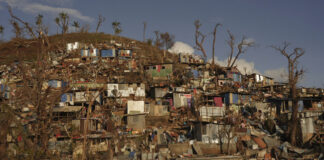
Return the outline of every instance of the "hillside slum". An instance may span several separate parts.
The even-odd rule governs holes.
[[[127,44],[111,41],[103,43],[95,44],[75,42],[66,44],[66,49],[50,51],[48,58],[51,62],[43,71],[48,75],[40,85],[41,96],[49,98],[56,96],[54,103],[45,104],[51,112],[47,116],[50,120],[50,128],[48,134],[48,150],[62,159],[81,159],[82,154],[99,159],[141,159],[145,160],[156,159],[289,159],[318,159],[323,158],[324,108],[324,89],[308,88],[298,88],[298,94],[299,100],[298,147],[290,144],[286,136],[287,126],[292,110],[292,102],[288,95],[289,90],[286,83],[275,82],[273,78],[256,73],[250,74],[242,74],[236,67],[230,68],[209,64],[200,57],[178,53],[176,60],[162,60],[158,64],[138,54],[143,51],[133,42]],[[8,106],[20,115],[16,121],[11,121],[4,139],[8,149],[8,154],[14,156],[22,152],[16,148],[26,145],[25,141],[37,136],[35,123],[38,119],[36,105],[27,101],[18,103],[23,95],[31,99],[37,96],[25,92],[19,93],[20,88],[27,86],[33,86],[33,82],[25,82],[26,77],[32,77],[35,70],[30,62],[16,62],[12,64],[0,66],[1,76],[1,102],[7,102]],[[24,126],[18,133],[15,129],[19,123]],[[31,68],[26,71],[21,68]],[[20,108],[17,104],[23,104]]]

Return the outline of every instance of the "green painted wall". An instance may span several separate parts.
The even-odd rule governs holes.
[[[169,66],[169,64],[167,65],[158,65],[150,66],[148,70],[146,70],[146,73],[153,78],[166,77],[171,76],[171,75],[173,71],[171,63]],[[158,66],[162,66],[161,67],[160,71],[158,71]],[[162,67],[165,67],[163,70]],[[155,69],[152,68],[155,67]]]

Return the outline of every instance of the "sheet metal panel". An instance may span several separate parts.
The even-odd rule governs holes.
[[[110,49],[106,50],[101,50],[101,57],[116,57],[116,54],[115,49]]]

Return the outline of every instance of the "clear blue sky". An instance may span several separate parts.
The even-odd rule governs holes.
[[[324,35],[324,1],[316,0],[307,0],[302,1],[298,0],[273,0],[269,1],[251,0],[203,0],[165,0],[161,1],[143,0],[116,0],[114,1],[102,0],[0,0],[0,24],[4,26],[6,31],[4,37],[8,39],[13,36],[9,22],[9,16],[7,12],[6,6],[11,5],[15,14],[24,19],[30,21],[34,21],[34,17],[39,13],[43,14],[45,18],[45,24],[49,25],[51,33],[56,33],[56,27],[53,20],[57,14],[63,10],[69,12],[72,20],[76,20],[83,24],[90,24],[92,32],[95,28],[98,13],[107,18],[100,31],[108,33],[112,33],[112,29],[111,25],[112,21],[117,20],[121,22],[123,30],[122,35],[128,37],[135,39],[142,40],[143,26],[143,22],[147,21],[147,38],[153,37],[153,31],[158,30],[164,32],[169,32],[175,35],[177,41],[181,41],[193,46],[194,44],[194,28],[193,24],[194,20],[199,19],[203,25],[202,31],[206,33],[211,32],[214,25],[219,22],[223,24],[222,28],[218,31],[216,50],[216,56],[222,60],[226,59],[229,49],[225,42],[227,35],[226,31],[230,29],[239,40],[243,35],[254,39],[258,46],[249,50],[242,58],[249,62],[253,62],[255,69],[262,73],[267,70],[279,69],[287,66],[287,60],[277,52],[268,46],[273,45],[279,45],[286,41],[290,42],[293,47],[301,47],[305,49],[306,53],[300,60],[300,65],[304,67],[307,71],[301,85],[308,87],[324,87],[324,75],[322,62],[324,59],[324,43],[323,39]],[[210,58],[211,56],[211,39],[207,39],[205,43]],[[201,54],[197,50],[196,54]]]

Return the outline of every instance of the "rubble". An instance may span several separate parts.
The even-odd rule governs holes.
[[[288,129],[287,122],[291,116],[292,103],[287,91],[287,85],[275,82],[272,78],[255,73],[248,75],[241,74],[237,68],[212,67],[201,59],[190,55],[179,54],[178,61],[163,63],[154,63],[144,60],[140,57],[141,49],[132,44],[121,44],[116,42],[97,44],[90,44],[78,42],[66,43],[65,58],[53,57],[51,67],[45,70],[52,75],[41,87],[42,95],[53,98],[53,103],[44,103],[50,111],[50,125],[53,132],[49,133],[48,150],[55,155],[72,159],[78,159],[86,152],[87,157],[108,157],[118,159],[229,159],[292,159],[296,158],[319,159],[323,156],[323,121],[324,94],[323,89],[301,88],[299,92],[299,98],[300,102],[298,136],[301,143],[297,146],[293,146],[287,142],[288,138],[284,136]],[[21,87],[31,85],[24,83],[24,77],[20,75],[21,69],[17,64],[0,66],[1,76],[1,100],[8,103],[8,107],[19,113],[18,120],[25,129],[19,133],[14,133],[15,123],[11,123],[6,140],[10,149],[10,154],[17,155],[19,151],[12,146],[19,146],[22,140],[34,137],[37,131],[33,126],[37,118],[35,104],[26,104],[19,108],[19,99]],[[34,77],[32,69],[23,76]],[[33,68],[30,64],[26,63],[27,68]],[[2,109],[1,113],[9,112]]]

